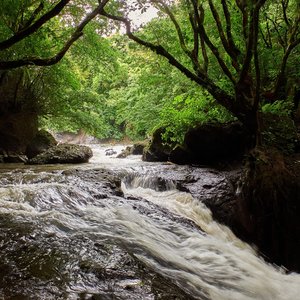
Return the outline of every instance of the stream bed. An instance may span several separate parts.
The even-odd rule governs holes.
[[[300,299],[300,274],[286,274],[285,270],[265,262],[251,247],[240,240],[226,227],[214,221],[208,208],[191,194],[177,189],[179,183],[196,174],[201,180],[202,186],[209,187],[223,184],[223,175],[208,169],[167,164],[142,162],[139,156],[133,156],[123,159],[105,155],[106,146],[93,146],[94,157],[86,164],[73,166],[67,165],[32,166],[16,165],[0,165],[0,299],[161,299],[246,300],[250,299],[289,300]],[[120,152],[122,146],[115,146],[115,151]]]

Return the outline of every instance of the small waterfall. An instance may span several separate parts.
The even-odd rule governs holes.
[[[164,179],[164,178],[153,175],[140,175],[133,173],[129,173],[123,178],[124,188],[125,186],[130,188],[131,189],[135,189],[140,187],[146,189],[150,189],[156,191],[165,191],[172,190],[176,189],[176,183],[171,180]]]
[[[189,194],[177,190],[173,172],[181,172],[185,169],[167,165],[134,163],[134,159],[128,159],[128,167],[123,160],[118,169],[118,161],[113,158],[109,162],[113,167],[115,174],[102,168],[102,160],[79,168],[61,169],[39,167],[0,171],[0,295],[0,299],[106,299],[154,300],[160,294],[164,299],[239,300],[294,300],[299,298],[300,290],[300,274],[286,274],[285,270],[266,263],[250,246],[242,242],[225,226],[219,224],[213,220],[210,212],[204,205]],[[125,197],[113,192],[115,188],[114,182],[116,175],[123,178],[122,189]]]
[[[146,245],[150,248],[149,252],[156,254],[159,258],[140,257],[140,259],[155,267],[162,272],[166,272],[165,276],[169,276],[179,284],[182,289],[192,290],[194,298],[201,299],[211,299],[215,300],[236,299],[242,300],[253,299],[292,300],[297,298],[300,291],[300,276],[296,274],[286,275],[284,270],[272,265],[267,264],[263,259],[258,257],[254,249],[237,238],[228,227],[219,224],[213,220],[209,209],[189,194],[176,190],[172,181],[167,190],[159,192],[149,184],[144,183],[148,181],[152,183],[156,181],[151,177],[143,176],[141,180],[137,178],[133,178],[130,184],[123,183],[122,187],[125,194],[146,199],[152,203],[164,208],[172,213],[189,220],[200,227],[206,234],[190,229],[186,230],[183,226],[179,228],[171,227],[168,232],[162,233],[164,226],[151,225],[152,236],[150,238],[150,228],[140,234],[141,244]],[[137,226],[133,231],[131,223],[129,232],[136,233],[144,226],[150,226],[136,214],[132,219]],[[124,217],[128,217],[128,213],[123,211]]]

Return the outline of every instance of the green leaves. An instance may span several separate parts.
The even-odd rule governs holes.
[[[207,92],[199,90],[193,93],[188,93],[176,96],[171,102],[164,106],[161,112],[161,121],[158,127],[162,127],[166,129],[163,139],[182,144],[184,136],[188,129],[204,123],[220,123],[227,122],[234,119],[224,108],[216,104]]]
[[[274,114],[280,116],[291,116],[292,112],[293,106],[294,105],[292,99],[288,98],[290,99],[284,101],[282,100],[278,100],[272,103],[266,103],[266,104],[262,106],[262,112],[265,113],[269,113]]]

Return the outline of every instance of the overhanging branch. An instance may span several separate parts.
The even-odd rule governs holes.
[[[49,58],[25,58],[17,60],[9,61],[0,61],[0,69],[4,70],[5,69],[10,69],[19,67],[27,65],[46,66],[54,65],[60,61],[76,40],[77,41],[83,34],[83,30],[88,23],[95,18],[108,2],[110,0],[105,0],[99,4],[93,11],[86,16],[76,28],[71,37],[65,44],[61,50],[54,56]]]
[[[56,6],[42,16],[35,22],[31,25],[22,30],[21,30],[16,33],[11,37],[6,40],[0,42],[0,50],[4,50],[9,48],[23,39],[37,31],[40,28],[48,21],[60,13],[65,6],[71,1],[69,0],[61,0]]]
[[[226,108],[235,115],[238,115],[239,110],[238,110],[233,97],[228,94],[217,86],[206,74],[195,74],[188,69],[183,65],[170,53],[161,45],[156,45],[150,42],[144,40],[138,37],[132,33],[131,29],[131,25],[129,20],[121,16],[112,15],[108,13],[103,9],[101,15],[116,21],[121,22],[125,25],[126,29],[126,35],[132,40],[139,44],[148,48],[157,54],[166,58],[168,62],[184,74],[185,76],[204,88],[215,98],[217,102]]]

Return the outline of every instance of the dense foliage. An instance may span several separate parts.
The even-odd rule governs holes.
[[[11,111],[11,102],[19,109],[37,112],[40,117],[40,125],[57,130],[77,131],[81,129],[100,138],[120,138],[125,135],[135,138],[144,138],[159,126],[165,127],[167,138],[180,143],[187,128],[203,122],[224,122],[237,118],[253,131],[260,130],[257,113],[264,112],[284,112],[288,115],[297,102],[296,94],[299,89],[299,4],[297,0],[255,1],[201,1],[195,0],[175,1],[152,0],[138,1],[88,1],[72,0],[48,1],[31,0],[22,1],[3,0],[0,9],[0,73],[1,94],[11,95],[2,98],[1,114]],[[152,20],[138,30],[129,24],[128,13],[134,10],[147,11],[149,5],[155,6],[159,14]],[[123,34],[122,23],[126,28],[127,39]]]

